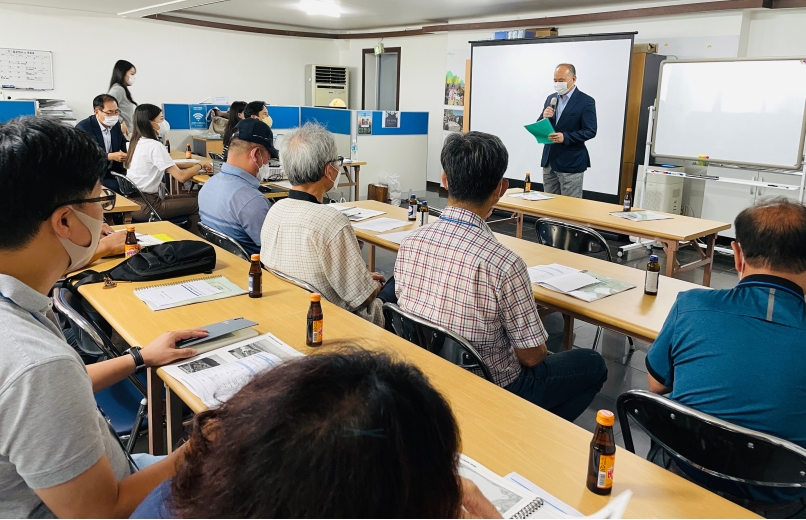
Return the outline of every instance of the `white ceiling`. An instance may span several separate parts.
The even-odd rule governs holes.
[[[355,31],[394,27],[409,27],[418,28],[422,26],[486,17],[503,19],[559,9],[578,8],[596,8],[604,11],[608,6],[640,3],[646,5],[646,0],[423,0],[335,0],[345,12],[338,18],[323,16],[310,16],[299,8],[299,0],[186,0],[174,2],[167,0],[0,0],[0,3],[40,6],[108,14],[115,14],[165,3],[169,5],[129,15],[134,16],[157,12],[217,21],[225,23],[325,31]],[[219,2],[197,7],[187,7],[209,2]],[[671,0],[667,3],[680,3],[679,0]]]

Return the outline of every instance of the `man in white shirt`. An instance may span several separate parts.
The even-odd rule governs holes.
[[[382,309],[383,302],[396,302],[393,278],[387,282],[381,274],[369,272],[363,260],[356,236],[348,218],[337,210],[321,203],[325,193],[333,188],[338,179],[343,158],[338,156],[334,136],[320,125],[308,123],[286,136],[280,153],[282,162],[292,187],[288,197],[275,203],[267,215],[261,231],[261,261],[267,266],[304,281],[315,287],[325,299],[380,326],[385,324]]]

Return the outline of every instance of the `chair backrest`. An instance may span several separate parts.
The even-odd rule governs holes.
[[[264,268],[279,278],[285,281],[293,284],[311,293],[321,293],[316,288],[307,282],[286,274],[276,269],[270,268],[264,266]]]
[[[129,197],[137,197],[143,201],[150,210],[150,215],[149,222],[154,221],[162,221],[162,219],[157,211],[148,200],[136,185],[129,180],[126,176],[115,172],[110,172],[118,181],[122,194],[123,195]]]
[[[611,253],[606,241],[599,233],[592,229],[547,218],[541,218],[536,221],[535,228],[540,243],[551,247],[585,255],[591,255],[604,254],[607,261],[612,261]]]
[[[199,222],[197,225],[202,238],[220,247],[225,250],[238,256],[243,259],[248,261],[250,260],[250,256],[239,242],[227,235],[211,228]]]
[[[223,154],[217,154],[212,152],[208,152],[209,157],[212,161],[212,165],[213,169],[212,174],[216,174],[220,172],[221,167],[224,162],[224,158]]]
[[[62,314],[74,325],[93,341],[98,348],[110,359],[121,356],[121,354],[106,334],[85,317],[79,309],[81,305],[79,299],[69,289],[63,288],[55,288],[53,291],[52,299],[55,310]],[[141,394],[144,398],[147,394],[145,386],[141,381],[132,374],[128,378]]]
[[[395,304],[385,302],[383,309],[387,323],[391,323],[396,334],[400,337],[425,349],[462,368],[466,369],[493,383],[491,374],[486,364],[471,343],[457,334],[443,327],[403,310]]]
[[[644,390],[631,390],[620,395],[617,401],[617,409],[625,446],[629,451],[635,452],[628,418],[649,435],[651,439],[660,445],[672,456],[714,477],[736,482],[772,487],[806,487],[806,449],[782,439],[735,425],[680,404],[672,400]]]

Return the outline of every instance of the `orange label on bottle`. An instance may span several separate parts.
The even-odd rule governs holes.
[[[612,488],[614,470],[615,454],[611,455],[601,455],[599,459],[599,468],[597,480],[597,488],[604,489]]]
[[[140,252],[140,248],[139,244],[129,244],[124,246],[124,254],[126,258],[129,258],[139,253]]]
[[[323,320],[316,320],[311,322],[311,343],[318,343],[323,341]]]

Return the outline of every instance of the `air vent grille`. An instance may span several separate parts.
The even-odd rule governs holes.
[[[316,83],[338,84],[342,85],[347,82],[347,69],[343,67],[315,66],[315,79]]]

